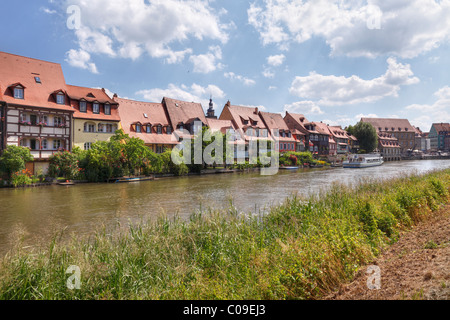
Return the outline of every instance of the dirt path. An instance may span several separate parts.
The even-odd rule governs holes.
[[[413,230],[402,235],[399,241],[390,247],[372,263],[380,268],[380,290],[368,290],[368,279],[375,280],[375,274],[367,274],[369,266],[362,269],[352,283],[342,286],[339,291],[330,295],[325,299],[338,300],[409,300],[413,299],[436,300],[450,300],[450,207],[449,205],[429,220],[418,225]],[[371,283],[377,285],[376,281]]]

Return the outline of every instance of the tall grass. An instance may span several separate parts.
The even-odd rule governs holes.
[[[351,279],[362,265],[369,263],[384,247],[396,241],[400,233],[430,215],[449,200],[450,169],[423,175],[412,175],[385,181],[372,180],[353,186],[333,185],[330,190],[306,199],[293,196],[287,199],[283,205],[274,207],[266,215],[250,216],[238,214],[233,207],[219,211],[197,212],[188,221],[164,218],[131,226],[126,230],[100,230],[93,237],[62,242],[59,234],[43,248],[23,249],[20,245],[5,257],[0,264],[0,299],[251,299],[318,299],[343,282]],[[81,269],[81,286],[79,290],[69,290],[65,283],[70,276],[66,271],[71,264]]]

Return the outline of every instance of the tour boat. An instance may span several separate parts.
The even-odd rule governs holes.
[[[353,155],[348,157],[348,160],[343,162],[343,168],[364,168],[378,166],[382,165],[384,162],[383,157],[379,154],[361,154],[357,155]]]

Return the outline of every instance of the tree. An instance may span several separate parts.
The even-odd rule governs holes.
[[[359,143],[361,149],[369,153],[374,151],[378,145],[378,138],[377,133],[375,128],[372,124],[364,122],[360,122],[354,126],[351,131],[353,132],[354,136],[358,139]]]
[[[0,172],[6,175],[7,179],[10,180],[13,174],[20,171],[24,170],[26,167],[26,163],[34,160],[29,149],[25,147],[16,146],[10,145],[5,149],[0,157]]]
[[[53,155],[49,159],[49,175],[55,178],[59,177],[63,177],[70,180],[75,179],[79,173],[80,169],[79,168],[79,162],[77,154],[66,151],[62,152],[59,152]]]

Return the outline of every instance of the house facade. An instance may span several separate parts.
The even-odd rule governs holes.
[[[351,139],[349,134],[340,126],[329,126],[328,128],[333,139],[336,143],[336,154],[343,155],[351,152],[351,148],[350,141]]]
[[[269,131],[272,137],[277,145],[278,151],[282,153],[287,152],[296,152],[296,144],[297,142],[293,135],[292,131],[289,128],[280,114],[275,113],[263,112],[259,112],[260,117],[263,121],[266,127]]]
[[[253,108],[242,106],[231,105],[230,101],[228,101],[223,110],[218,120],[229,120],[240,134],[244,141],[244,145],[237,153],[236,158],[242,158],[249,159],[250,155],[250,142],[254,143],[262,140],[269,141],[273,141],[273,138],[260,115],[258,108]],[[264,149],[259,149],[259,142],[257,153],[265,153],[269,151],[269,145],[268,143]],[[279,145],[275,144],[275,149],[277,149]]]
[[[448,123],[434,123],[431,128],[429,133],[429,137],[432,151],[450,151],[450,124]]]
[[[401,148],[399,144],[398,139],[394,137],[390,134],[385,132],[378,132],[378,149],[380,153],[381,156],[383,157],[384,161],[397,161],[401,160]]]
[[[4,148],[10,145],[28,147],[35,160],[26,167],[33,172],[47,171],[49,157],[60,150],[72,150],[72,120],[74,112],[69,103],[64,75],[60,64],[33,59],[0,52],[0,101],[2,112],[2,147]]]
[[[305,124],[305,128],[309,131],[309,140],[312,145],[309,150],[314,154],[320,156],[324,156],[335,155],[336,151],[336,143],[329,132],[328,127],[325,123],[319,122],[311,122]]]
[[[415,144],[415,130],[414,128],[407,119],[397,119],[375,118],[362,118],[361,121],[363,122],[372,124],[375,128],[378,133],[386,133],[397,139],[399,144],[401,153],[406,153],[410,150],[414,150]]]
[[[310,147],[314,148],[314,144],[310,140],[310,135],[309,137],[310,132],[305,128],[305,124],[309,122],[304,115],[287,112],[284,118],[285,123],[291,131],[296,142],[296,151],[301,152],[310,150]]]
[[[100,141],[108,141],[115,133],[119,127],[120,117],[118,111],[118,104],[107,95],[104,89],[95,89],[91,88],[67,85],[67,94],[69,98],[70,104],[74,111],[72,127],[73,145],[85,150],[89,150],[93,143]]]
[[[155,103],[143,102],[125,99],[114,96],[114,101],[119,104],[119,113],[121,121],[120,127],[131,137],[135,137],[144,141],[146,146],[147,146],[154,152],[159,154],[171,149],[178,144],[177,138],[175,137],[173,128],[169,121],[169,119],[163,103]]]

